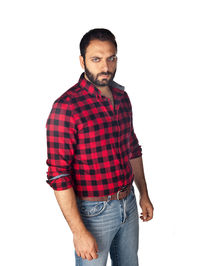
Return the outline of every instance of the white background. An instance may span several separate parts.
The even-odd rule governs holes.
[[[200,265],[199,252],[200,231],[199,226],[199,154],[200,148],[199,111],[200,35],[200,15],[199,1],[158,0],[146,1],[88,1],[46,1],[42,0],[28,1],[11,1],[7,0],[0,3],[0,74],[1,102],[0,106],[1,120],[0,154],[1,158],[1,227],[1,265],[5,266],[10,265],[33,266],[38,265],[59,266],[74,265],[74,251],[72,234],[58,206],[52,190],[46,182],[46,137],[45,124],[54,100],[77,82],[82,70],[79,64],[79,40],[89,30],[96,27],[104,27],[109,29],[115,34],[118,44],[118,69],[114,80],[124,85],[132,103],[133,109],[134,128],[143,149],[144,166],[150,197],[155,209],[153,220],[147,223],[140,222],[140,243],[139,252],[140,266],[177,266]],[[111,265],[109,257],[107,265]]]

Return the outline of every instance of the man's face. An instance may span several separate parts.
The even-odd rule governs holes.
[[[81,55],[80,58],[81,66],[85,69],[86,78],[98,87],[102,87],[107,86],[109,85],[110,81],[112,81],[115,75],[117,63],[116,50],[115,45],[108,41],[92,40],[86,50],[85,59],[85,61]]]

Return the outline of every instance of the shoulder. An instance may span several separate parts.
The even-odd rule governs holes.
[[[74,104],[75,101],[74,100],[77,96],[77,90],[79,90],[78,83],[76,84],[67,90],[53,102],[49,117],[49,119],[63,119],[67,117],[70,117],[71,120],[74,116],[75,105]]]
[[[54,104],[73,104],[73,101],[74,97],[78,96],[77,95],[78,90],[79,92],[79,88],[78,83],[76,84],[67,90],[60,96],[54,101]]]
[[[57,112],[60,112],[60,110],[69,110],[71,114],[75,108],[75,105],[77,97],[79,96],[79,92],[80,88],[77,82],[76,84],[72,86],[72,87],[67,90],[53,102],[52,110],[58,109],[57,110]]]

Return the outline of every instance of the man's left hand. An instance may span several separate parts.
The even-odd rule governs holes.
[[[154,208],[148,196],[141,196],[140,200],[139,202],[142,209],[142,212],[140,217],[143,221],[143,222],[151,220],[153,217],[153,212]]]

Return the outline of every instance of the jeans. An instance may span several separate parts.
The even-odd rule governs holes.
[[[90,260],[80,258],[75,251],[75,256],[76,266],[106,266],[108,256],[108,252],[110,255],[112,266],[138,266],[138,256],[137,254],[138,250],[139,228],[138,210],[133,184],[131,191],[127,197],[121,200],[111,200],[109,195],[107,201],[88,201],[77,198],[77,205],[84,223],[88,231],[90,231],[95,238],[98,246],[98,258]]]

